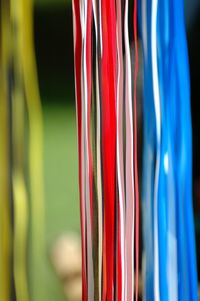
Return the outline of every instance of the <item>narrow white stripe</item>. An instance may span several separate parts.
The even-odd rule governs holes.
[[[98,29],[97,19],[96,4],[96,0],[92,0],[92,2],[94,17],[95,28],[96,36],[96,46],[98,46],[98,34],[97,27]]]
[[[99,0],[99,11],[100,17],[99,15],[100,29],[100,42],[101,56],[102,57],[103,48],[102,35],[102,21],[101,6],[101,0]]]
[[[158,233],[158,183],[159,179],[160,159],[160,152],[161,130],[161,116],[160,105],[159,84],[158,77],[157,54],[157,12],[158,0],[152,0],[152,23],[151,36],[152,58],[152,66],[153,84],[154,102],[156,118],[156,124],[157,146],[157,152],[156,165],[154,190],[154,250],[155,254],[154,269],[155,273],[154,274],[154,295],[155,301],[160,301],[159,284],[159,256]]]
[[[100,107],[99,86],[98,65],[98,57],[97,59],[98,53],[98,30],[96,6],[96,0],[93,0],[93,7],[94,17],[96,36],[96,101],[97,105],[96,109],[97,117],[97,135],[96,139],[97,157],[97,185],[98,207],[98,264],[99,276],[98,274],[99,280],[98,278],[99,286],[99,300],[101,300],[101,296],[102,294],[101,290],[102,272],[102,267],[103,241],[102,243],[103,237],[103,224],[102,203],[102,191],[101,170],[101,134],[100,113]]]
[[[82,162],[81,169],[81,174],[82,182],[79,184],[81,185],[82,197],[81,203],[80,203],[82,215],[82,233],[83,237],[82,238],[84,246],[86,242],[85,235],[85,230],[86,232],[85,225],[85,205],[83,195],[84,197],[84,192],[83,190],[85,186],[84,185],[83,181],[84,177],[83,170],[83,157],[84,159],[83,152],[83,142],[82,140],[83,134],[82,132],[80,133],[81,137],[81,142],[80,140],[81,147],[80,145],[81,153],[81,158]],[[73,0],[73,20],[74,38],[74,52],[75,54],[76,44],[77,30],[76,26],[76,22],[75,18],[78,17],[75,15],[75,11],[74,2]],[[78,107],[77,100],[78,102],[77,96],[78,98],[77,89],[77,81],[75,81],[75,85],[76,101],[76,112],[78,112]],[[78,130],[78,115],[77,113],[76,124]],[[74,70],[76,70],[76,60],[74,60]],[[86,263],[84,259],[84,271],[86,271]],[[81,122],[83,122],[82,115],[81,117]],[[79,7],[80,9],[80,6]],[[82,83],[81,84],[82,86]],[[79,136],[79,133],[78,134]]]
[[[81,151],[82,171],[82,176],[81,174],[82,180],[82,184],[81,182],[82,190],[82,204],[83,212],[82,210],[83,222],[83,227],[85,242],[85,249],[87,246],[86,236],[87,226],[87,222],[86,224],[87,216],[86,211],[85,192],[85,166],[85,123],[84,118],[85,120],[84,105],[85,101],[84,90],[84,85],[83,66],[83,48],[82,48],[81,59],[81,99],[82,103],[80,104],[82,105],[81,118],[82,127],[81,132],[82,130],[81,137]],[[84,38],[83,33],[83,20],[82,18],[81,20],[82,42],[82,46],[83,47]],[[81,3],[80,1],[80,13],[81,19],[83,15],[82,9],[83,11],[83,6],[82,8]],[[86,268],[87,256],[85,251],[85,268]],[[86,272],[87,269],[85,269]]]
[[[134,234],[135,212],[134,185],[133,160],[133,127],[132,104],[132,84],[131,67],[130,50],[128,28],[128,0],[126,0],[125,7],[124,33],[125,37],[126,73],[126,80],[125,84],[126,88],[126,146],[126,238],[125,236],[126,244],[126,280],[125,278],[126,286],[126,300],[134,300]]]
[[[103,220],[102,209],[103,211],[102,204],[102,190],[101,171],[101,156],[100,137],[100,105],[99,94],[98,75],[98,66],[96,71],[97,85],[97,176],[98,190],[97,188],[98,196],[98,207],[99,233],[99,300],[101,300],[101,289],[102,269],[102,265],[103,241],[102,243],[103,235]]]
[[[121,1],[119,0],[117,2],[117,56],[118,60],[117,81],[117,176],[118,180],[119,198],[119,204],[120,224],[121,256],[122,281],[122,295],[117,297],[117,299],[125,300],[125,207],[124,184],[124,172],[123,167],[124,169],[123,158],[123,60],[122,45],[121,10]]]
[[[86,171],[85,178],[85,191],[86,213],[87,235],[87,256],[88,286],[88,301],[93,301],[94,299],[94,279],[92,253],[92,235],[91,230],[90,207],[90,197],[89,174],[89,161],[88,138],[88,101],[87,80],[87,76],[86,53],[86,43],[87,13],[87,6],[88,2],[89,1],[85,0],[83,5],[84,11],[83,16],[84,14],[83,31],[83,87],[84,101],[83,106],[84,110],[84,122],[85,120],[84,129],[84,135],[85,157],[85,173]]]

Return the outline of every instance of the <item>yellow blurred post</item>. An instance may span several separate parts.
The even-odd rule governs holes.
[[[8,140],[9,136],[8,108],[7,98],[8,96],[7,73],[10,56],[10,51],[9,36],[10,32],[9,21],[9,1],[5,1],[1,0],[0,3],[0,300],[6,301],[10,301],[10,290],[11,268],[10,264],[11,250],[11,231],[10,227],[9,190],[9,144]]]
[[[19,0],[22,10],[22,45],[21,43],[22,51],[22,61],[23,73],[25,88],[25,92],[27,103],[29,126],[29,161],[30,181],[31,203],[31,243],[32,257],[31,255],[32,262],[31,266],[33,270],[31,272],[32,300],[34,301],[45,300],[45,281],[41,281],[45,279],[44,272],[45,251],[44,228],[44,201],[43,178],[43,129],[42,110],[38,85],[35,56],[34,48],[33,25],[33,5],[32,0]]]
[[[17,75],[23,85],[27,111],[28,115],[29,137],[28,151],[29,155],[29,172],[30,194],[30,206],[31,244],[30,248],[31,252],[30,256],[31,260],[30,267],[30,286],[31,300],[36,301],[43,301],[45,296],[44,274],[43,268],[44,268],[45,251],[44,240],[44,203],[43,180],[43,138],[42,115],[42,111],[39,92],[35,59],[33,37],[33,4],[31,0],[12,0],[15,25],[17,25],[17,39],[14,43],[17,45],[16,62],[16,69],[19,73]],[[16,239],[16,243],[21,244],[21,250],[24,256],[25,246],[25,234],[26,236],[25,226],[27,215],[27,197],[22,173],[15,172],[14,177],[14,185],[16,184],[14,191],[15,196],[23,198],[23,205],[21,204],[24,213],[23,215],[25,219],[24,224],[20,223],[20,215],[18,219],[18,230]],[[16,274],[16,284],[17,301],[26,301],[28,298],[28,291],[26,287],[24,295],[17,293],[21,291],[22,285],[25,289],[25,271],[24,262],[21,262],[23,270],[20,276]],[[14,95],[19,104],[23,96],[19,88]],[[18,107],[18,116],[16,116],[16,122],[21,124],[21,132],[23,129],[23,124],[19,122],[20,114],[23,118],[23,112]],[[24,142],[20,138],[20,129],[16,135],[17,139],[16,141],[20,146]],[[20,214],[20,207],[15,207],[15,215]],[[16,246],[15,254],[20,252]],[[16,272],[20,269],[16,267]],[[17,65],[19,61],[21,65]],[[16,254],[16,260],[18,258]]]
[[[14,281],[16,297],[17,301],[45,301],[45,295],[44,272],[45,249],[44,240],[44,204],[43,181],[43,140],[42,111],[38,86],[33,39],[33,9],[31,0],[0,0],[0,167],[0,270],[0,301],[11,301],[11,276],[14,272]],[[8,100],[11,96],[12,116],[11,115],[12,123],[12,154],[9,153],[9,133]],[[28,128],[28,159],[29,163],[28,172],[28,180],[25,176],[25,162],[26,152],[23,150],[26,148],[25,133],[25,128]],[[14,225],[12,238],[11,231],[10,191],[13,190]],[[29,224],[30,226],[31,256],[27,257],[28,231]],[[11,66],[13,73],[13,83],[9,84],[9,74]],[[14,271],[12,271],[11,264],[12,260],[11,256],[13,256],[13,261]],[[28,126],[26,123],[25,118],[26,112],[28,116]],[[27,182],[30,186],[30,194],[28,194]],[[12,165],[10,169],[9,161],[12,156]],[[28,277],[28,268],[30,272],[30,284]],[[27,261],[31,257],[31,263]],[[29,296],[29,284],[31,289]],[[28,221],[30,216],[30,224]],[[28,262],[30,267],[27,266]]]
[[[14,278],[15,292],[17,301],[29,301],[28,279],[27,268],[28,270],[27,261],[27,249],[28,219],[28,204],[27,189],[25,181],[25,113],[25,107],[26,103],[24,93],[24,87],[22,63],[22,59],[23,51],[21,43],[22,39],[22,11],[18,0],[10,0],[10,20],[12,31],[10,38],[12,43],[13,73],[14,81],[11,88],[12,106],[12,135],[13,157],[12,177],[14,210],[14,227],[13,248]]]

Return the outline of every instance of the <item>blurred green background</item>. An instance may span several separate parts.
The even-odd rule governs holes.
[[[41,278],[41,285],[45,285],[46,294],[42,298],[38,295],[38,301],[65,301],[62,285],[55,273],[51,263],[49,255],[52,247],[57,239],[64,233],[71,231],[80,232],[79,217],[79,198],[78,175],[77,141],[76,128],[75,103],[74,89],[73,58],[73,45],[72,14],[71,1],[65,0],[35,0],[35,7],[34,17],[35,25],[35,43],[39,82],[44,118],[44,163],[46,215],[46,245],[47,259],[45,263],[45,280]]]

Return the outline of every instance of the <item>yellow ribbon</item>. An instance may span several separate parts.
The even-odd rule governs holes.
[[[27,266],[28,259],[27,254],[28,214],[28,204],[27,183],[30,184],[31,246],[31,275],[32,301],[38,301],[38,296],[44,301],[44,284],[41,284],[41,279],[44,279],[43,270],[45,254],[44,237],[44,204],[43,181],[43,144],[42,112],[38,85],[33,40],[33,23],[32,0],[0,0],[0,103],[0,213],[0,300],[5,301],[10,301],[11,257],[11,242],[12,240],[10,226],[11,227],[9,201],[9,162],[8,141],[9,137],[8,118],[8,76],[9,64],[13,61],[14,83],[11,93],[13,109],[12,111],[13,155],[12,183],[13,187],[14,213],[14,235],[13,239],[14,261],[14,281],[17,301],[29,301],[29,296]],[[29,163],[29,179],[25,179],[24,161],[25,155],[24,151],[25,145],[25,114],[26,108],[28,115],[29,137],[28,151]]]
[[[9,33],[9,14],[8,5],[6,1],[1,0],[0,3],[0,300],[6,301],[10,301],[10,287],[11,267],[10,265],[11,247],[10,214],[9,205],[9,172],[8,174],[9,166],[9,160],[8,137],[9,130],[8,125],[8,112],[7,97],[8,93],[7,86],[7,73],[10,55]]]
[[[44,261],[45,257],[44,222],[44,201],[43,178],[43,129],[42,110],[38,85],[34,48],[33,27],[33,5],[32,0],[20,0],[22,11],[22,33],[23,31],[22,46],[23,51],[22,62],[24,79],[28,113],[29,125],[29,161],[30,181],[31,203],[31,238],[32,260],[32,276],[31,280],[32,288],[32,301],[38,301],[38,295],[42,301],[45,299],[45,284],[40,282],[44,277]]]
[[[22,34],[22,17],[19,2],[20,1],[12,0],[10,2],[10,19],[12,31],[11,39],[12,43],[12,49],[14,81],[14,85],[11,92],[12,100],[12,126],[13,139],[12,143],[13,147],[13,161],[12,180],[13,190],[14,212],[14,238],[13,242],[14,258],[13,262],[14,264],[14,279],[16,298],[17,301],[29,301],[27,269],[27,243],[28,221],[28,205],[27,188],[25,184],[24,156],[25,158],[24,147],[25,134],[24,127],[25,103],[22,70],[21,56],[23,55],[21,46]]]

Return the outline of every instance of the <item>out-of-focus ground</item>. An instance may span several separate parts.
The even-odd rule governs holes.
[[[63,105],[52,104],[50,105],[44,105],[44,163],[45,181],[46,203],[46,249],[49,260],[47,260],[45,268],[46,272],[46,300],[41,300],[42,301],[65,301],[64,293],[62,283],[56,274],[54,268],[51,263],[50,253],[56,242],[62,234],[72,230],[79,234],[79,198],[78,185],[77,181],[78,177],[76,134],[76,125],[74,109],[72,105],[68,106],[63,104]],[[71,260],[68,254],[66,252],[66,260]],[[40,301],[40,295],[38,296],[38,300]]]

